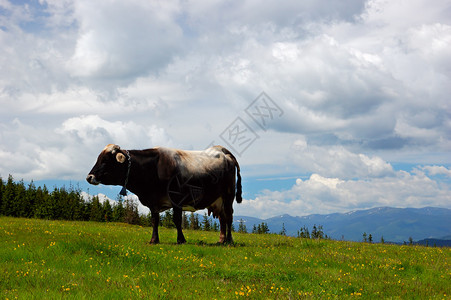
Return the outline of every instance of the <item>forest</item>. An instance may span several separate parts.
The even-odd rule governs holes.
[[[81,190],[73,186],[65,187],[55,187],[51,191],[45,186],[36,186],[32,180],[28,185],[22,180],[16,182],[11,174],[5,182],[0,176],[0,215],[16,217],[34,218],[52,220],[86,221],[105,222],[122,222],[130,224],[145,226],[152,226],[150,213],[146,215],[138,213],[137,203],[129,199],[125,199],[119,195],[112,205],[108,200],[100,199],[97,195],[84,197]],[[203,216],[192,212],[188,214],[184,211],[182,221],[182,228],[187,229],[209,231],[219,231],[219,223],[205,213]],[[160,226],[171,228],[175,227],[172,218],[172,210],[168,210],[160,215]],[[267,223],[262,223],[252,229],[252,233],[264,234],[269,232]],[[245,223],[240,219],[238,229],[233,231],[248,233]]]

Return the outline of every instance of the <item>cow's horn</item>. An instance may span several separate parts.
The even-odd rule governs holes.
[[[120,150],[120,146],[113,144],[108,144],[104,149],[105,152],[112,152],[110,153],[115,154],[117,150]]]

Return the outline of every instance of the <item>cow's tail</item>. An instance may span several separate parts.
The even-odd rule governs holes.
[[[242,201],[242,188],[241,181],[240,168],[238,163],[235,157],[234,158],[232,154],[232,156],[234,160],[237,172],[236,192],[236,199],[237,203],[241,203]]]
[[[230,157],[233,161],[236,169],[237,175],[236,189],[236,193],[235,195],[237,203],[242,203],[242,187],[241,182],[240,167],[238,162],[234,155],[227,149],[223,147],[222,148],[223,153],[230,156]]]

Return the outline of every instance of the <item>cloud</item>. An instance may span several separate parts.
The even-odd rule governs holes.
[[[148,145],[171,144],[164,130],[153,125],[143,126],[135,123],[131,121],[127,122],[116,121],[112,122],[104,120],[96,115],[89,115],[87,116],[75,117],[67,120],[62,124],[62,128],[57,130],[57,134],[69,136],[73,139],[78,140],[80,144],[88,146],[90,145],[107,144],[117,140],[117,144],[122,143],[131,147],[142,148],[144,143]]]
[[[421,169],[425,171],[431,176],[440,175],[444,175],[448,177],[451,177],[451,169],[449,169],[443,166],[425,166],[421,168]]]
[[[342,146],[336,146],[336,145],[325,147],[309,145],[305,139],[299,139],[292,144],[292,156],[289,158],[304,171],[308,173],[318,173],[328,177],[335,177],[344,179],[359,178],[368,178],[391,177],[396,175],[391,165],[379,157],[376,156],[370,157],[364,154],[359,154],[353,153]]]
[[[446,103],[449,92],[449,76],[440,65],[446,66],[450,60],[444,49],[450,49],[449,38],[449,25],[434,22],[447,22],[441,10],[430,6],[424,2],[416,2],[410,7],[400,7],[399,3],[393,4],[373,1],[368,3],[364,12],[353,19],[338,19],[333,22],[326,22],[322,19],[315,19],[316,28],[309,22],[285,27],[287,23],[258,23],[253,27],[235,23],[225,34],[236,35],[236,39],[242,41],[224,56],[212,59],[212,66],[217,66],[215,74],[224,87],[238,91],[245,95],[246,87],[259,86],[278,100],[287,113],[281,121],[273,125],[274,129],[283,132],[295,132],[304,134],[321,133],[335,136],[341,144],[352,142],[373,150],[386,149],[401,149],[405,147],[439,147],[442,151],[449,148],[449,128]],[[415,10],[428,12],[420,18],[405,17],[406,10],[415,15]],[[427,124],[422,116],[426,108],[429,115]],[[309,34],[298,35],[299,29]]]
[[[193,149],[203,148],[211,142],[223,143],[219,136],[234,119],[240,117],[254,127],[252,120],[246,119],[245,108],[264,90],[285,113],[279,118],[274,119],[264,131],[257,126],[253,128],[260,137],[240,158],[245,177],[258,176],[255,170],[267,177],[302,175],[310,179],[300,182],[305,187],[311,182],[310,189],[338,180],[335,188],[325,188],[313,199],[346,199],[337,189],[352,184],[363,188],[368,182],[368,193],[375,194],[374,187],[392,179],[401,184],[401,180],[427,178],[439,181],[441,190],[449,186],[447,178],[451,144],[451,125],[449,98],[451,91],[451,37],[450,8],[447,0],[433,2],[415,0],[407,2],[374,0],[333,3],[329,1],[288,1],[284,3],[248,0],[239,2],[215,1],[166,1],[161,3],[138,0],[128,1],[46,1],[23,3],[0,1],[0,157],[4,163],[0,167],[0,174],[37,180],[45,178],[83,178],[91,163],[106,143],[117,143],[129,148],[143,148],[162,145]],[[407,163],[420,166],[404,175],[391,166]],[[272,191],[278,195],[290,197],[285,191]],[[381,196],[370,198],[381,204]],[[281,207],[290,208],[281,199]]]
[[[35,128],[16,119],[10,127],[2,125],[2,131],[7,133],[0,136],[2,143],[0,147],[0,159],[5,162],[0,166],[0,175],[12,174],[17,177],[29,180],[57,178],[71,180],[83,178],[92,166],[96,158],[105,145],[112,143],[116,143],[128,149],[141,149],[159,145],[171,145],[172,141],[164,129],[152,124],[146,125],[137,124],[132,121],[125,122],[104,120],[97,115],[88,115],[66,119],[58,128]],[[8,145],[8,149],[3,145]]]
[[[124,2],[120,1],[111,2],[107,1],[77,1],[74,14],[79,25],[79,30],[74,53],[67,65],[71,74],[75,76],[101,78],[133,78],[151,71],[155,72],[167,64],[182,45],[182,31],[175,21],[180,9],[174,1],[152,2],[136,0]]]
[[[287,213],[300,216],[308,214],[342,212],[358,209],[363,209],[383,206],[402,207],[419,207],[432,206],[447,207],[451,199],[450,188],[445,178],[451,176],[449,168],[435,165],[417,166],[410,171],[394,170],[390,163],[377,156],[370,156],[360,153],[354,153],[341,146],[334,145],[325,147],[309,144],[306,138],[302,138],[295,141],[291,146],[291,155],[287,157],[293,167],[310,175],[305,179],[297,178],[292,186],[284,190],[274,190],[264,189],[253,198],[244,199],[242,205],[235,205],[236,214],[265,218]],[[277,164],[289,165],[288,161],[284,163]]]
[[[253,199],[245,199],[242,204],[234,206],[237,215],[247,215],[262,218],[267,218],[286,213],[299,216],[318,213],[323,214],[383,206],[400,207],[422,207],[429,206],[448,207],[451,200],[451,192],[448,186],[444,186],[421,173],[417,174],[403,171],[397,171],[395,177],[388,177],[365,179],[352,179],[344,180],[313,174],[306,180],[297,179],[291,189],[284,191],[274,191],[266,190]]]

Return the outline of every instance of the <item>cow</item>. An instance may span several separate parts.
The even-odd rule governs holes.
[[[138,196],[140,202],[149,208],[151,212],[153,231],[150,243],[155,244],[159,243],[158,227],[159,223],[159,213],[171,208],[173,209],[173,221],[177,230],[177,244],[186,243],[181,227],[183,210],[194,211],[202,209],[208,209],[208,215],[219,219],[220,227],[220,234],[219,243],[232,243],[233,201],[236,196],[237,203],[242,203],[242,191],[240,169],[237,160],[231,152],[222,146],[214,146],[202,151],[190,151],[161,147],[139,150],[126,150],[115,144],[109,144],[100,153],[95,164],[86,179],[91,184],[118,185],[123,186],[121,194],[126,194],[126,189]],[[235,184],[235,170],[237,179]]]

